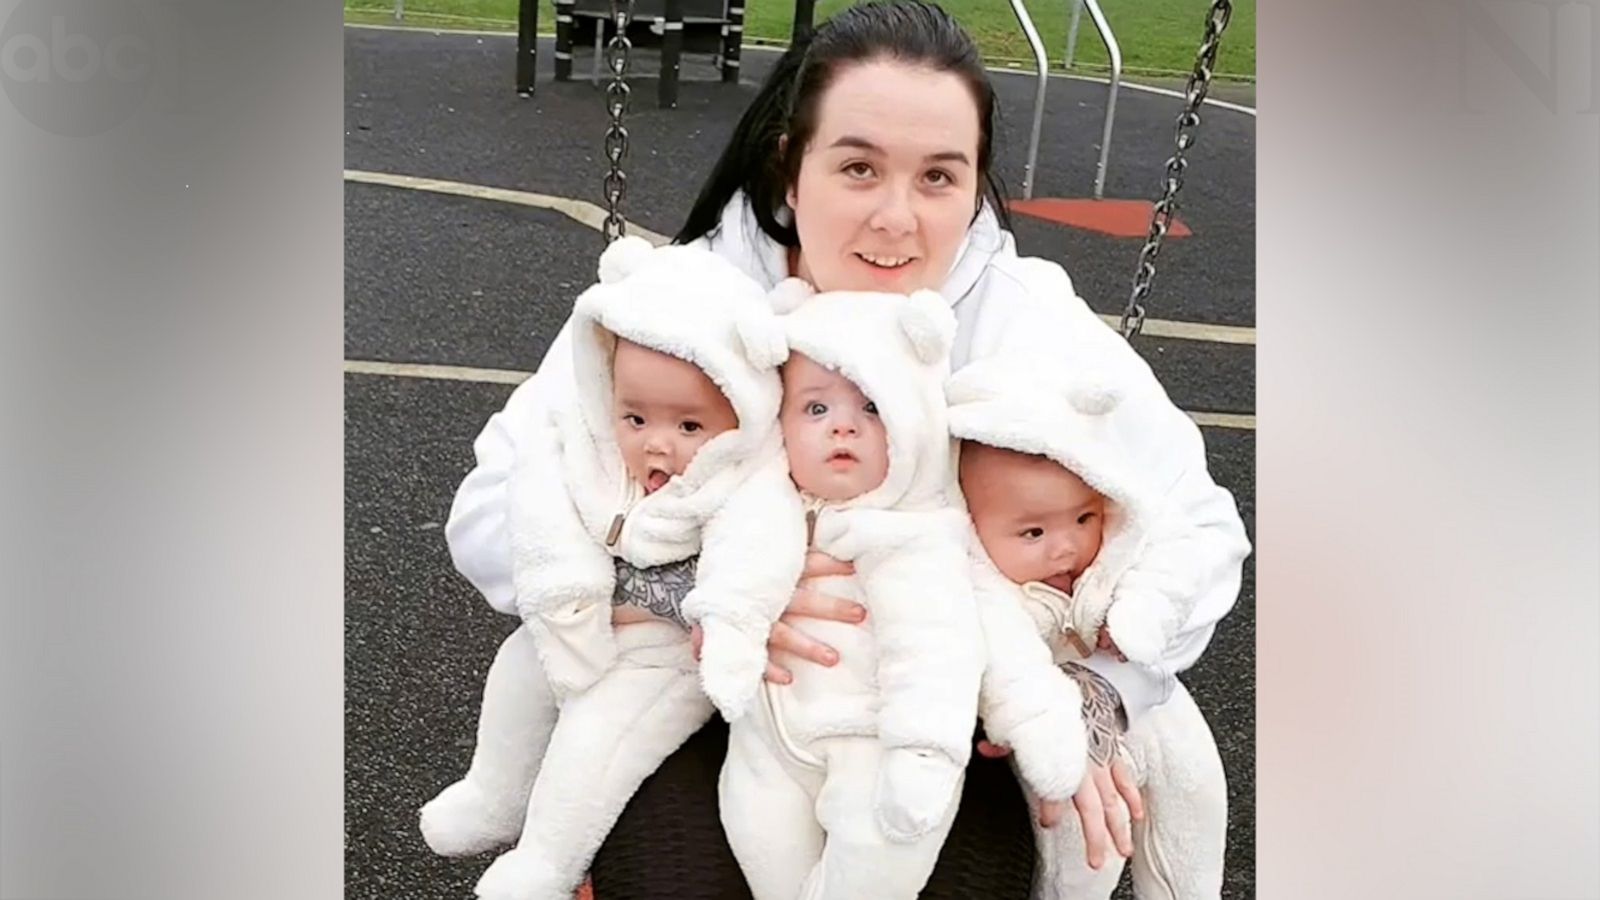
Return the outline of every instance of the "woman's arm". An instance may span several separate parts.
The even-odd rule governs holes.
[[[457,490],[445,529],[446,540],[456,569],[478,589],[493,608],[505,614],[517,614],[509,520],[511,475],[524,440],[536,423],[545,421],[556,399],[574,394],[569,323],[558,332],[537,372],[515,389],[503,409],[492,416],[474,443],[475,465]]]
[[[1242,564],[1251,551],[1233,495],[1213,481],[1206,467],[1204,444],[1196,424],[1172,404],[1141,360],[1142,375],[1113,415],[1126,418],[1118,425],[1132,438],[1125,443],[1138,467],[1158,484],[1169,526],[1155,530],[1138,558],[1121,577],[1113,595],[1137,586],[1168,586],[1182,584],[1191,596],[1182,599],[1169,597],[1175,608],[1187,607],[1187,614],[1159,652],[1143,664],[1120,660],[1111,654],[1095,653],[1084,664],[1115,686],[1130,723],[1171,696],[1177,674],[1191,667],[1206,648],[1218,623],[1235,605],[1242,581]]]
[[[613,558],[583,524],[562,476],[559,442],[554,425],[546,424],[519,434],[518,458],[508,482],[508,514],[516,610],[531,633],[547,678],[559,697],[571,696],[592,686],[614,663],[617,651],[611,624],[611,602],[616,580],[616,567]]]
[[[1118,752],[1127,723],[1114,688],[1091,670],[1070,663],[1062,668],[1079,685],[1083,696],[1082,710],[1088,742],[1088,766],[1081,786],[1072,801],[1083,827],[1087,863],[1098,870],[1112,849],[1126,858],[1133,854],[1131,822],[1142,820],[1144,815],[1142,799],[1123,754]],[[1119,815],[1118,808],[1125,804],[1128,808],[1128,816]]]
[[[1082,696],[1082,719],[1089,744],[1082,777],[1070,802],[1080,821],[1085,843],[1086,863],[1097,871],[1113,851],[1127,858],[1133,854],[1131,824],[1144,818],[1143,801],[1124,755],[1118,752],[1127,725],[1114,687],[1087,668],[1075,663],[1067,663],[1061,670],[1079,686]],[[1067,801],[1041,797],[1039,809],[1040,824],[1047,829],[1059,824],[1066,812]],[[1001,757],[1011,752],[1010,748],[984,740],[979,742],[978,751],[987,757]],[[1127,815],[1120,813],[1126,805]]]
[[[1211,479],[1202,434],[1192,419],[1174,405],[1144,359],[1077,296],[1063,268],[1040,259],[1015,259],[1006,266],[1016,288],[987,298],[997,306],[976,322],[972,358],[1042,349],[1077,360],[1121,393],[1122,400],[1108,416],[1131,466],[1146,479],[1171,525],[1153,537],[1126,577],[1169,580],[1174,573],[1185,573],[1193,587],[1192,608],[1153,666],[1135,666],[1107,657],[1090,661],[1094,669],[1116,687],[1131,721],[1169,696],[1174,675],[1192,666],[1208,644],[1217,623],[1235,604],[1241,583],[1243,562],[1251,550],[1234,497]]]

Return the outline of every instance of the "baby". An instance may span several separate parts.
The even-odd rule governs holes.
[[[1215,742],[1193,702],[1161,664],[1164,650],[1193,610],[1195,567],[1170,556],[1159,562],[1143,557],[1146,543],[1159,534],[1167,546],[1183,546],[1166,533],[1177,520],[1164,514],[1158,498],[1127,464],[1109,414],[1121,399],[1090,374],[1084,360],[1069,368],[1057,347],[1037,354],[978,361],[956,374],[947,385],[951,434],[960,440],[958,476],[976,537],[973,575],[990,654],[981,701],[985,732],[992,741],[1011,747],[1024,782],[1036,800],[1060,803],[1077,792],[1085,758],[1085,724],[1079,714],[1082,695],[1056,665],[1076,666],[1078,677],[1127,679],[1130,666],[1165,684],[1171,695],[1127,734],[1148,815],[1134,826],[1135,893],[1141,897],[1219,897],[1226,826],[1226,792]],[[1076,827],[1041,833],[1041,866],[1036,878],[1036,898],[1109,896],[1121,866],[1099,874],[1084,867],[1082,838]],[[1117,742],[1114,732],[1090,731],[1090,754],[1104,759]]]
[[[691,599],[708,634],[719,634],[749,606],[782,608],[799,576],[804,556],[804,516],[789,480],[776,421],[781,390],[777,367],[787,353],[780,327],[757,284],[708,251],[679,247],[656,249],[636,237],[615,242],[600,258],[601,282],[578,298],[569,327],[576,396],[556,407],[513,471],[511,520],[516,612],[524,623],[503,645],[488,676],[474,761],[468,774],[422,809],[422,832],[433,850],[451,855],[481,852],[520,836],[517,846],[497,859],[476,885],[483,898],[570,898],[594,854],[639,783],[709,719],[713,709],[701,690],[687,632],[677,617],[632,608],[612,622],[612,599],[619,573],[700,557]],[[762,672],[764,646],[747,653],[721,649],[724,670]]]
[[[757,900],[807,898],[912,898],[923,888],[950,826],[970,749],[983,656],[968,574],[965,518],[948,503],[953,477],[942,390],[955,323],[946,301],[933,291],[910,296],[832,293],[811,297],[802,282],[789,281],[774,291],[791,354],[783,369],[782,429],[792,480],[803,498],[813,548],[854,565],[855,573],[817,586],[829,594],[861,602],[869,610],[865,625],[807,619],[794,626],[839,650],[836,667],[798,664],[791,684],[746,681],[750,713],[731,716],[730,744],[720,783],[721,815],[730,844]],[[782,607],[768,610],[768,626]]]

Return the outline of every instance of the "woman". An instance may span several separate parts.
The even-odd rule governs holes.
[[[703,243],[770,287],[792,273],[822,290],[942,291],[960,323],[952,360],[954,367],[1044,338],[1068,354],[1080,349],[1134,355],[1075,295],[1066,272],[1050,261],[1018,257],[992,171],[995,96],[971,39],[942,9],[911,0],[849,8],[818,28],[811,42],[788,50],[738,125],[676,241]],[[1097,653],[1085,688],[1100,714],[1090,733],[1113,734],[1165,699],[1175,684],[1172,675],[1192,665],[1236,599],[1248,543],[1232,497],[1210,479],[1198,430],[1135,357],[1119,411],[1138,446],[1136,463],[1164,485],[1194,526],[1185,554],[1199,544],[1210,552],[1195,613],[1168,651],[1159,676]],[[639,790],[595,862],[596,891],[605,900],[650,896],[742,896],[746,890],[717,822],[716,778],[726,747],[726,727],[714,722],[685,745]],[[446,535],[458,569],[492,600],[512,591],[506,517],[509,470],[517,452],[519,426],[572,386],[565,329],[553,343],[538,374],[521,386],[475,442],[478,464],[458,491]],[[1026,806],[1010,770],[985,747],[970,768],[958,816],[924,897],[1027,897],[1032,874],[1033,844]],[[1140,797],[1105,741],[1091,741],[1090,771],[1072,805],[1082,824],[1090,865],[1098,868],[1111,851],[1131,855],[1127,813],[1139,814]],[[813,557],[784,618],[771,632],[768,679],[786,680],[795,658],[833,665],[837,654],[788,626],[796,616],[861,621],[861,608],[811,591],[807,582],[848,569],[824,557]],[[1036,315],[1046,305],[1068,308],[1071,333],[1037,334]],[[1045,808],[1040,818],[1053,821],[1064,811]]]

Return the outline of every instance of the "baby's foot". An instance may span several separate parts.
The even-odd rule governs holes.
[[[898,842],[908,842],[924,836],[938,827],[955,801],[963,770],[942,754],[922,749],[896,748],[886,752],[878,780],[876,804],[878,822],[886,837]]]
[[[501,798],[490,797],[474,782],[464,779],[449,786],[421,808],[420,826],[425,842],[435,854],[451,857],[472,855],[512,844],[519,835],[522,823],[523,810]]]
[[[518,848],[502,854],[485,872],[475,887],[475,895],[482,900],[571,900],[578,886],[577,879],[559,874],[538,854],[526,849]]]

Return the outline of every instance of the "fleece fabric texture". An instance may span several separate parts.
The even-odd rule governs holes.
[[[1147,807],[1147,819],[1135,828],[1134,888],[1140,900],[1219,897],[1226,830],[1226,788],[1217,747],[1202,715],[1173,673],[1162,670],[1163,650],[1193,612],[1198,561],[1182,557],[1182,517],[1173,514],[1137,470],[1130,468],[1113,413],[1121,400],[1109,360],[1093,365],[1040,348],[1038,352],[976,362],[955,375],[946,385],[952,437],[1049,458],[1077,475],[1109,500],[1103,546],[1069,596],[1043,583],[1012,584],[993,566],[973,533],[974,579],[990,652],[982,698],[985,728],[991,739],[1013,746],[1015,766],[1033,799],[1063,800],[1076,790],[1084,759],[1081,693],[1056,664],[1069,660],[1085,662],[1065,635],[1071,631],[1092,648],[1102,624],[1134,664],[1151,668],[1164,684],[1164,701],[1134,722],[1126,741],[1127,754]],[[1051,900],[1110,896],[1118,875],[1086,867],[1082,831],[1074,815],[1058,828],[1037,831],[1041,859],[1034,896]],[[1157,565],[1138,566],[1152,540],[1168,549]]]
[[[527,803],[521,838],[515,848],[501,855],[480,878],[475,893],[485,900],[570,900],[596,852],[638,785],[709,718],[712,708],[697,686],[696,663],[680,626],[654,621],[627,625],[617,630],[620,652],[616,664],[593,688],[568,699],[562,706]]]
[[[776,898],[882,898],[886,900],[915,897],[928,880],[955,816],[956,804],[951,802],[935,826],[923,838],[911,841],[891,840],[877,824],[873,808],[877,775],[884,762],[885,747],[874,738],[839,736],[810,743],[806,762],[795,756],[791,747],[771,742],[776,732],[754,728],[734,728],[729,738],[728,758],[719,778],[720,816],[731,847],[756,900]]]
[[[746,607],[768,608],[786,602],[803,563],[803,536],[786,511],[796,510],[775,418],[782,391],[777,369],[786,354],[781,329],[754,281],[717,256],[689,247],[652,248],[641,239],[622,239],[607,249],[601,260],[602,281],[579,297],[572,317],[575,402],[552,409],[546,425],[527,440],[512,481],[512,539],[516,609],[536,637],[545,671],[559,694],[571,694],[595,683],[616,655],[608,622],[617,556],[638,567],[651,567],[700,555],[695,592],[684,603],[704,616],[742,622]],[[725,393],[738,417],[738,427],[707,440],[684,471],[648,497],[627,474],[615,436],[611,364],[619,337],[696,364]],[[725,664],[748,669],[755,664],[746,656]]]
[[[812,501],[814,548],[855,565],[856,574],[817,586],[830,594],[858,600],[869,610],[865,626],[809,619],[794,626],[837,648],[841,662],[832,668],[798,663],[792,684],[763,686],[758,713],[734,720],[721,786],[721,802],[731,846],[758,899],[806,897],[914,897],[927,880],[952,817],[968,755],[982,661],[977,618],[967,577],[964,516],[948,505],[952,462],[942,391],[955,324],[946,304],[932,291],[910,296],[832,292],[813,296],[805,284],[790,280],[772,294],[790,349],[852,380],[877,407],[887,433],[889,465],[882,486],[839,504]]]
[[[972,582],[981,622],[986,655],[980,693],[980,714],[987,739],[1009,748],[1026,790],[1047,800],[1066,800],[1078,790],[1084,771],[1087,751],[1086,732],[1081,713],[1082,695],[1076,683],[1062,671],[1033,619],[1025,609],[1019,589],[999,572],[984,552],[975,531],[969,533]]]
[[[1145,807],[1145,820],[1133,824],[1134,854],[1130,862],[1113,853],[1098,872],[1088,867],[1080,821],[1071,812],[1053,829],[1034,828],[1038,855],[1032,891],[1033,900],[1109,900],[1117,884],[1126,861],[1131,867],[1136,900],[1219,900],[1222,891],[1227,830],[1227,792],[1224,770],[1211,730],[1185,687],[1180,682],[1171,698],[1131,725],[1124,739],[1126,756]],[[1038,799],[1029,792],[1029,804],[1037,823]]]
[[[490,670],[472,770],[424,808],[422,825],[431,847],[452,855],[499,847],[521,827],[521,841],[478,884],[481,897],[507,898],[566,897],[641,779],[709,718],[712,708],[700,689],[686,633],[676,624],[649,622],[612,629],[610,619],[617,557],[642,568],[700,556],[693,599],[708,630],[726,622],[738,627],[788,600],[800,572],[805,550],[803,512],[788,476],[775,417],[781,391],[776,368],[785,356],[782,332],[761,290],[735,267],[699,248],[657,248],[627,238],[612,245],[601,258],[601,282],[580,296],[573,314],[572,366],[583,388],[528,422],[510,474],[509,528],[514,570],[510,611],[520,614],[525,626],[505,644]],[[684,472],[648,497],[627,475],[613,431],[611,364],[619,337],[694,363],[725,393],[739,418],[738,427],[706,441]],[[761,659],[733,659],[727,666],[765,666]]]
[[[1046,341],[1059,356],[1110,361],[1110,377],[1123,396],[1112,416],[1128,450],[1127,466],[1145,476],[1180,524],[1180,540],[1170,548],[1154,534],[1136,566],[1160,570],[1169,551],[1193,564],[1196,593],[1193,613],[1163,651],[1160,666],[1142,666],[1101,655],[1088,664],[1117,687],[1131,721],[1162,700],[1171,687],[1162,673],[1180,672],[1192,665],[1207,645],[1216,625],[1237,601],[1243,562],[1250,550],[1234,498],[1209,477],[1201,431],[1170,399],[1142,359],[1078,297],[1065,270],[1048,260],[1018,256],[1013,238],[986,206],[965,235],[940,291],[958,323],[950,361],[957,373],[973,362],[1023,351],[1036,341]],[[511,541],[512,470],[538,432],[527,424],[544,420],[551,408],[570,404],[577,388],[571,365],[573,324],[570,320],[553,342],[537,374],[518,388],[502,411],[491,418],[473,446],[477,464],[458,490],[445,531],[454,563],[498,610],[515,611]],[[789,275],[786,249],[761,231],[746,197],[732,198],[715,232],[691,244],[719,255],[769,290]]]
[[[1166,507],[1159,492],[1128,461],[1130,455],[1114,413],[1123,398],[1109,360],[1064,359],[1059,353],[1035,352],[977,361],[952,377],[947,387],[951,436],[994,447],[1046,457],[1075,474],[1109,500],[1102,549],[1078,581],[1061,623],[1092,648],[1103,624],[1130,661],[1150,668],[1171,687],[1173,674],[1163,669],[1163,651],[1194,612],[1203,560],[1177,552],[1187,546],[1181,517]],[[1153,564],[1136,566],[1155,534],[1170,548]]]

